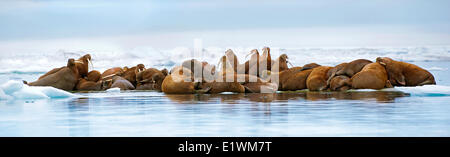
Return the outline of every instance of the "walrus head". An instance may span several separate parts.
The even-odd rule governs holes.
[[[388,64],[390,64],[393,60],[391,58],[387,57],[377,57],[376,62],[377,62],[382,65],[385,66]]]
[[[257,60],[258,58],[259,60],[259,51],[257,49],[253,49],[252,51],[251,49],[251,52],[247,54],[245,58],[247,58],[250,54],[251,56],[251,60],[255,55]]]
[[[285,54],[281,54],[283,55],[280,55],[279,59],[280,63],[283,62],[287,63],[288,64],[292,67],[293,67],[293,66],[289,60],[289,57]]]
[[[78,76],[79,75],[79,71],[76,65],[75,59],[71,58],[69,59],[68,60],[67,67],[72,70],[73,73]]]
[[[87,54],[83,56],[76,60],[75,59],[75,63],[79,64],[78,66],[77,64],[79,72],[82,76],[86,76],[89,71],[91,71],[92,68],[93,70],[93,66],[91,60],[91,55],[89,54]]]
[[[161,73],[157,73],[152,76],[153,88],[160,90],[161,90],[162,83],[166,76],[164,75],[159,74]]]
[[[269,47],[265,47],[262,49],[263,51],[262,57],[266,58],[270,58],[271,57],[270,54],[270,48]]]
[[[76,63],[84,64],[89,63],[91,59],[91,55],[89,54],[87,54],[83,56],[76,60],[78,62]]]
[[[138,64],[136,67],[136,72],[135,70],[136,74],[140,72],[145,70],[145,68],[144,64]]]
[[[225,55],[227,59],[230,63],[234,63],[236,66],[239,65],[239,62],[237,57],[234,52],[230,49],[228,49],[225,53]]]
[[[102,90],[105,90],[110,88],[113,82],[113,80],[111,79],[106,79],[108,80],[103,80],[105,81],[101,80]]]
[[[75,61],[73,58],[69,58],[71,59],[68,59],[67,67],[72,68],[70,67],[74,67],[76,62]]]
[[[167,76],[169,72],[167,72],[169,71],[165,68],[161,70],[162,73],[166,76]]]
[[[385,67],[388,74],[389,80],[392,85],[397,85],[406,86],[405,76],[404,76],[400,67],[399,66],[395,66],[395,61],[392,59],[388,57],[377,57],[376,62]]]

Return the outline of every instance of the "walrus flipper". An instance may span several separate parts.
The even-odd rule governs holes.
[[[200,94],[204,94],[209,92],[212,88],[210,87],[205,87],[207,88],[196,90],[195,89],[195,93]]]

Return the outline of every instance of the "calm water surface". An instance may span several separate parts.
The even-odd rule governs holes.
[[[0,136],[450,136],[450,96],[417,96],[408,93],[380,91],[364,92],[300,92],[268,94],[237,94],[169,95],[152,91],[128,91],[130,92],[112,93],[99,92],[95,93],[77,93],[81,98],[37,100],[0,100]],[[429,63],[417,63],[424,67],[441,67],[436,71],[430,71],[436,76],[438,84],[449,86],[449,71],[444,68],[450,64],[441,62]],[[37,77],[37,74],[10,74],[1,76],[2,79]]]

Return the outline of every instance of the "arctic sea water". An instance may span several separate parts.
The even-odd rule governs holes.
[[[63,66],[68,57],[77,57],[86,52],[67,53],[63,52],[54,52],[62,55],[38,53],[34,54],[2,54],[0,78],[2,86],[0,93],[5,98],[0,101],[0,136],[450,136],[450,70],[450,52],[448,47],[415,47],[413,48],[356,48],[334,49],[274,49],[280,53],[287,53],[294,65],[300,66],[309,62],[315,62],[325,65],[335,65],[340,62],[346,62],[359,58],[374,59],[378,56],[386,56],[416,64],[430,71],[435,77],[438,85],[432,86],[396,88],[378,91],[366,90],[343,92],[287,92],[271,94],[234,94],[230,93],[195,95],[168,95],[153,91],[121,91],[113,90],[105,92],[79,93],[63,93],[49,89],[30,89],[23,87],[21,96],[5,94],[6,82],[26,80],[33,81],[51,68]],[[137,62],[142,62],[148,67],[169,68],[185,58],[176,56],[166,60],[154,57],[142,57],[137,61],[133,60],[133,55],[127,58],[118,53],[115,57],[122,56],[122,61],[112,61],[112,58],[100,58],[101,52],[89,52],[93,55],[94,69],[103,70],[109,66],[131,66]],[[205,49],[206,54],[204,59],[216,64],[214,59],[222,55],[225,49]],[[26,97],[27,93],[41,95],[41,97],[31,99]],[[31,61],[36,62],[34,66],[22,67]],[[23,55],[34,56],[32,61],[29,57],[24,59]],[[175,49],[181,54],[186,49]],[[303,55],[308,52],[314,52],[313,55]],[[246,55],[237,53],[239,57]]]

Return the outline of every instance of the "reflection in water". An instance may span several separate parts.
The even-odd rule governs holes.
[[[74,99],[73,101],[69,101],[64,104],[60,104],[67,107],[68,111],[70,112],[66,112],[69,114],[67,120],[67,126],[65,126],[69,128],[68,134],[69,132],[69,136],[90,136],[90,124],[88,120],[87,121],[85,117],[89,116],[89,111],[90,105],[95,105],[95,103],[93,103],[89,102],[94,100],[96,99],[80,98],[78,99]],[[72,126],[77,126],[75,127],[70,127]]]
[[[376,100],[376,101],[381,103],[383,102],[390,103],[394,102],[395,98],[407,96],[409,96],[410,95],[400,92],[391,92],[375,91],[371,91],[369,92],[307,92],[306,95],[306,99],[309,100],[313,101],[324,100],[330,100],[334,99],[341,100]]]
[[[450,118],[447,113],[450,109],[446,102],[450,101],[450,97],[426,98],[412,97],[404,93],[383,91],[359,92],[297,92],[262,94],[258,93],[169,95],[146,91],[146,92],[98,93],[79,93],[84,97],[61,100],[52,100],[0,101],[0,136],[7,136],[399,136],[450,135],[448,122]],[[423,105],[424,101],[431,104]]]
[[[312,101],[337,100],[374,100],[380,103],[391,103],[395,102],[395,99],[401,97],[409,96],[409,94],[398,92],[372,91],[368,92],[310,92],[288,93],[251,93],[243,94],[245,93],[227,94],[197,94],[175,95],[166,95],[171,101],[182,104],[185,103],[189,104],[206,102],[218,99],[221,103],[234,104],[241,102],[239,101],[262,102],[264,103],[290,101],[302,99]]]

